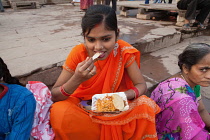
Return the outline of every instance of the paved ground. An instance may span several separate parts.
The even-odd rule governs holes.
[[[72,47],[83,41],[83,37],[81,35],[81,27],[80,29],[81,18],[84,14],[84,12],[80,11],[79,6],[73,6],[70,4],[62,4],[58,5],[46,5],[40,9],[22,9],[14,12],[12,9],[6,9],[6,12],[0,14],[0,55],[5,61],[14,76],[22,77],[22,81],[33,80],[37,80],[42,81],[48,85],[52,85],[59,74],[61,68],[56,66],[61,66]],[[125,40],[133,45],[142,52],[141,69],[147,82],[148,87],[151,88],[159,82],[172,75],[180,71],[177,66],[177,55],[189,44],[193,42],[202,42],[210,44],[210,40],[209,35],[202,35],[203,32],[199,33],[201,36],[190,38],[193,34],[184,34],[178,31],[174,21],[165,21],[141,20],[131,16],[127,18],[118,15],[120,34],[120,38]],[[210,97],[209,88],[203,88],[203,97],[210,113]],[[184,38],[188,38],[183,41],[181,40]]]

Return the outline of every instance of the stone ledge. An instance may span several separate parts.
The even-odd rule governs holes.
[[[52,87],[56,81],[62,70],[62,67],[55,67],[51,68],[43,70],[40,69],[40,71],[36,71],[38,72],[32,74],[28,76],[20,77],[16,77],[20,79],[20,82],[24,84],[25,85],[26,85],[28,81],[40,81],[47,85],[47,86]]]

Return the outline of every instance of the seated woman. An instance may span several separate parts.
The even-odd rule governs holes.
[[[29,139],[32,126],[34,118],[34,113],[36,106],[36,102],[33,95],[29,90],[22,86],[21,85],[17,78],[12,77],[7,67],[7,66],[0,57],[0,79],[2,80],[0,86],[0,139],[3,140],[14,140],[16,139],[21,140],[25,140]]]
[[[193,26],[201,29],[205,29],[206,27],[203,25],[205,20],[207,17],[210,11],[210,0],[179,0],[177,3],[177,8],[183,10],[187,10],[185,15],[185,19],[183,27],[183,30],[187,31],[191,31]],[[195,20],[195,21],[192,26],[190,24],[191,20]],[[198,14],[197,15],[196,10],[200,10]]]
[[[87,10],[82,20],[82,31],[84,38],[84,45],[83,43],[76,46],[72,49],[63,66],[63,70],[52,89],[52,99],[55,103],[52,105],[50,117],[51,124],[55,134],[55,140],[66,140],[71,139],[76,140],[91,139],[89,140],[109,139],[128,140],[153,139],[157,139],[155,124],[155,115],[159,112],[159,108],[154,101],[142,94],[146,93],[146,84],[140,70],[140,52],[128,43],[122,40],[118,40],[119,30],[117,24],[117,19],[115,11],[111,7],[103,5],[94,5]],[[93,95],[105,93],[124,92],[129,102],[129,109],[118,114],[112,113],[97,113],[84,109],[79,102],[91,100]],[[99,53],[100,55],[97,60],[93,60],[92,56]]]
[[[158,138],[162,140],[168,139],[187,140],[209,140],[210,136],[207,130],[210,130],[210,118],[209,114],[206,110],[202,101],[200,93],[200,86],[206,87],[210,86],[210,45],[201,43],[189,45],[179,56],[179,60],[178,64],[181,70],[181,72],[164,81],[160,83],[152,93],[151,98],[161,107],[161,111],[156,118]]]

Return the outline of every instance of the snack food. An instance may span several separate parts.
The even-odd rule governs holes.
[[[96,112],[107,112],[122,111],[124,108],[125,107],[125,103],[122,97],[121,98],[118,94],[115,94],[111,95],[107,95],[101,99],[99,98],[96,102]]]
[[[94,54],[92,58],[94,60],[98,58],[102,53],[100,52],[98,52]]]
[[[113,99],[113,103],[116,109],[120,111],[123,110],[124,106],[125,108],[125,103],[123,99],[122,100],[122,96],[121,98],[118,94],[114,94],[112,95]]]

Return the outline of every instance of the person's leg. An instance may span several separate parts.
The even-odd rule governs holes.
[[[74,6],[76,5],[74,3],[76,2],[72,1],[70,3]]]
[[[198,0],[180,0],[177,4],[177,8],[183,10],[187,10],[185,16],[186,19],[190,21],[190,20],[195,19],[196,15],[196,11],[197,3]]]
[[[101,4],[101,0],[96,0],[96,4],[98,5]]]
[[[2,3],[1,0],[0,1],[0,11],[3,12],[4,12],[4,8]]]
[[[181,10],[187,10],[188,0],[180,0],[179,2],[178,0],[177,7],[180,11]],[[190,23],[189,25],[190,21],[185,18],[184,21],[184,23],[182,27],[182,30],[189,31],[191,30]]]
[[[192,0],[188,5],[187,10],[185,16],[186,19],[191,20],[195,19],[196,15],[196,9],[198,1],[199,0]]]
[[[87,139],[94,140],[99,140],[100,138],[100,124],[92,122],[92,120],[88,113],[85,110],[78,106],[80,100],[74,97],[69,97],[68,99],[54,103],[51,107],[50,114],[50,122],[52,127],[55,134],[55,139],[53,140],[65,140],[69,139],[74,140],[83,140]]]
[[[105,0],[105,5],[110,5],[110,0]]]
[[[196,20],[200,22],[202,24],[203,24],[208,15],[210,11],[210,0],[199,0],[198,3],[198,8],[196,9],[200,9],[200,11],[196,18]]]
[[[116,12],[116,5],[117,7],[116,2],[117,4],[116,0],[112,0],[112,10],[113,8]]]
[[[153,3],[157,3],[158,1],[159,0],[154,0]]]
[[[105,4],[105,0],[101,0],[101,3],[102,5]]]
[[[172,0],[168,0],[168,3],[171,4],[172,4]]]

